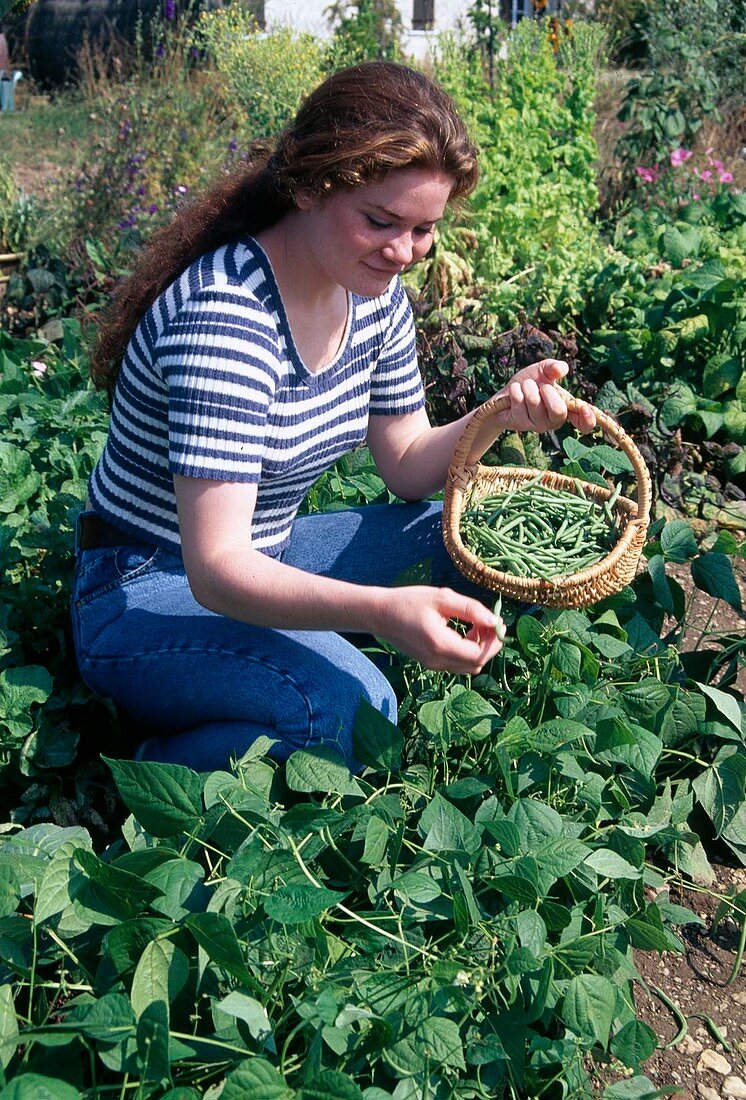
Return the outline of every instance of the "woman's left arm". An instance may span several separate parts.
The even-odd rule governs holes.
[[[367,441],[382,478],[391,492],[405,500],[420,500],[442,490],[455,447],[473,412],[445,426],[432,427],[424,408],[412,413],[390,416],[370,416]],[[590,405],[583,403],[569,412],[563,390],[556,384],[567,374],[568,366],[563,360],[547,359],[531,365],[517,372],[500,392],[510,396],[510,406],[486,423],[474,442],[468,461],[476,462],[499,434],[505,431],[545,432],[559,428],[568,418],[582,432],[592,431],[596,418]]]

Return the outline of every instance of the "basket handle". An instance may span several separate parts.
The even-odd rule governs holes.
[[[596,418],[596,424],[610,441],[615,444],[625,453],[632,463],[637,487],[637,520],[648,521],[652,493],[651,480],[647,466],[636,444],[615,419],[603,411],[591,405]],[[474,463],[470,467],[467,461],[474,442],[480,431],[490,419],[510,407],[511,401],[507,392],[493,396],[477,408],[456,444],[449,473],[449,480],[459,482],[463,480],[460,471],[474,468]],[[569,410],[579,408],[582,403],[576,398],[560,390]],[[504,429],[500,429],[491,436],[485,450],[491,446]]]

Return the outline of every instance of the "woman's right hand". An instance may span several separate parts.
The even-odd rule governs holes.
[[[505,637],[505,625],[502,619],[478,601],[449,589],[426,586],[408,586],[386,590],[385,605],[382,609],[380,625],[375,632],[429,669],[462,674],[477,674],[501,650]],[[452,619],[470,626],[465,634],[452,626]]]

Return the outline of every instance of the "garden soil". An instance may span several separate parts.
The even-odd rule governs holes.
[[[726,918],[713,928],[721,896],[746,890],[746,870],[729,861],[725,852],[720,852],[721,863],[712,863],[717,879],[711,886],[671,892],[671,900],[692,910],[705,923],[682,926],[683,954],[636,951],[635,963],[644,983],[637,987],[636,1004],[640,1018],[658,1035],[659,1048],[640,1069],[658,1089],[675,1089],[674,1100],[746,1100],[746,956],[734,981],[732,977],[737,957],[740,929],[733,920]],[[696,648],[702,644],[702,633],[744,635],[744,616],[722,602],[696,591],[681,650]],[[595,1077],[599,1090],[620,1077],[612,1066]],[[735,562],[744,606],[746,602],[746,562]],[[668,569],[686,587],[688,568],[668,565]],[[680,1013],[679,1018],[652,989],[660,989]],[[746,694],[746,669],[742,669],[735,686]]]

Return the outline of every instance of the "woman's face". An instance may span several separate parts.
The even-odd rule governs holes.
[[[435,227],[443,214],[453,186],[452,177],[416,168],[392,171],[380,181],[367,184],[357,189],[336,192],[320,199],[300,199],[298,203],[310,258],[315,263],[320,277],[337,283],[347,290],[365,297],[374,297],[384,293],[393,277],[424,257],[432,244]]]

